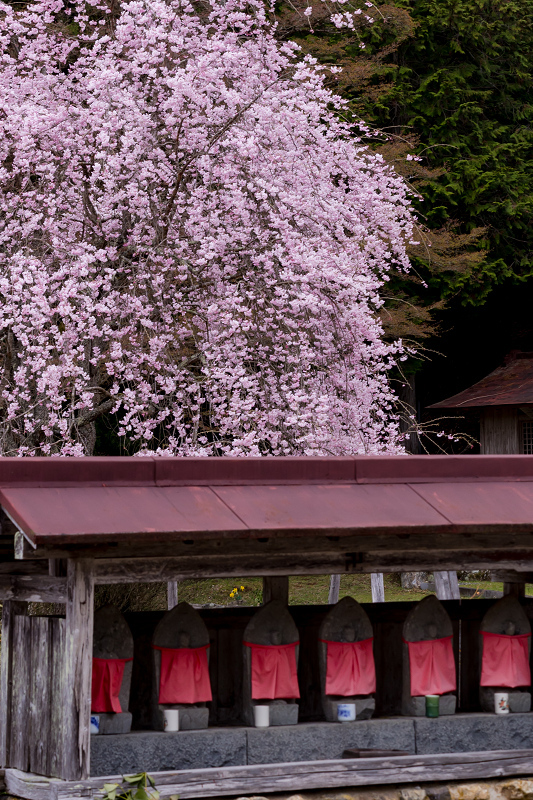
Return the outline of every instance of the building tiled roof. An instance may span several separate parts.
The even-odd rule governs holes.
[[[430,406],[431,409],[450,408],[460,408],[511,405],[533,405],[533,353],[529,352],[510,353],[502,365],[478,382],[459,393]]]

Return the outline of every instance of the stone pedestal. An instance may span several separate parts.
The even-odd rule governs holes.
[[[518,599],[514,596],[508,595],[494,603],[484,617],[479,630],[497,634],[512,635],[531,634],[531,628],[528,618]],[[484,712],[494,713],[494,692],[507,692],[509,696],[509,707],[511,713],[529,712],[531,708],[531,694],[529,689],[498,687],[500,686],[480,686],[479,694],[481,707]],[[480,650],[480,676],[481,674],[483,647],[483,637],[480,632],[479,642]],[[528,642],[529,653],[531,653],[531,638]]]
[[[169,648],[173,649],[182,647],[199,648],[209,644],[209,636],[207,628],[197,611],[187,603],[182,602],[166,613],[155,629],[152,641],[153,647]],[[208,725],[209,711],[205,702],[192,704],[159,704],[159,692],[161,669],[161,651],[153,648],[154,677],[152,689],[152,724],[155,731],[164,731],[164,709],[174,708],[179,709],[179,723],[180,731],[205,729]],[[209,660],[209,649],[206,656]]]
[[[297,642],[299,638],[298,630],[286,606],[278,600],[272,600],[262,607],[253,617],[248,624],[244,632],[243,641],[259,645],[281,645]],[[253,709],[255,705],[270,705],[270,726],[293,725],[298,722],[298,705],[296,699],[266,699],[256,700],[252,699],[251,662],[252,658],[251,647],[243,646],[243,714],[245,725],[254,726],[254,713]],[[298,664],[299,647],[296,645],[296,661]]]
[[[356,642],[371,638],[374,632],[368,616],[360,604],[350,597],[345,597],[334,606],[323,621],[319,631],[319,660],[322,706],[326,720],[330,722],[337,722],[337,707],[339,703],[356,703],[356,722],[371,718],[375,710],[375,700],[372,695],[348,696],[341,696],[325,695],[327,664],[327,645],[324,641],[345,642]]]
[[[133,659],[134,649],[133,637],[128,625],[119,609],[112,605],[106,605],[97,610],[94,615],[93,652],[93,657],[105,659]],[[105,713],[97,712],[100,720],[100,735],[121,734],[131,732],[132,716],[129,710],[129,703],[133,661],[128,661],[124,666],[124,672],[119,697],[122,713]]]
[[[403,631],[403,664],[402,687],[402,714],[406,716],[425,716],[425,697],[411,696],[411,680],[408,642],[415,642],[445,638],[453,635],[453,628],[450,618],[441,603],[433,594],[420,601],[408,615],[405,621]],[[440,695],[439,714],[443,716],[455,714],[456,708],[456,696],[453,692]]]

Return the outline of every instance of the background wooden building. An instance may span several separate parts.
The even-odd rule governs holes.
[[[482,454],[533,454],[533,352],[520,352],[514,351],[507,356],[503,364],[480,381],[459,393],[430,406],[430,409],[454,409],[458,411],[468,409],[480,409],[480,442]]]

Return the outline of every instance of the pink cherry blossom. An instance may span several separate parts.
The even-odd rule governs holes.
[[[365,128],[355,130],[342,122],[343,103],[324,87],[322,72],[312,59],[300,59],[295,44],[278,45],[261,0],[215,0],[209,7],[183,0],[133,0],[89,5],[83,0],[38,0],[21,8],[2,4],[0,19],[0,203],[1,455],[83,455],[93,450],[95,419],[109,414],[139,453],[219,455],[381,453],[402,450],[388,375],[400,345],[385,343],[376,313],[380,305],[379,290],[391,269],[408,269],[405,247],[412,234],[410,196],[401,178],[360,140]]]

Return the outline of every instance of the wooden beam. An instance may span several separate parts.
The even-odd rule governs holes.
[[[65,603],[67,595],[67,579],[40,575],[0,575],[0,601],[6,601],[13,600],[35,602],[50,602]]]
[[[288,576],[279,577],[265,576],[263,578],[263,605],[272,600],[278,600],[285,605],[288,605],[289,597],[289,580]]]
[[[214,553],[209,556],[121,558],[100,558],[94,560],[95,580],[97,584],[148,582],[165,582],[176,580],[217,577],[264,576],[266,571],[270,576],[282,576],[316,574],[339,574],[391,572],[404,572],[414,570],[435,572],[436,567],[446,567],[446,571],[464,567],[465,562],[482,569],[493,567],[495,562],[506,568],[512,567],[531,571],[533,564],[533,551],[527,554],[520,552],[521,559],[505,561],[507,554],[500,551],[490,554],[491,561],[487,561],[487,554],[457,551],[452,554],[447,551],[426,551],[411,553],[404,551],[363,553],[359,552],[275,553],[222,555]]]
[[[509,583],[533,583],[533,572],[518,572],[515,570],[497,570],[491,572],[491,581]]]
[[[49,575],[48,563],[42,560],[36,561],[4,561],[0,562],[0,575],[41,575],[45,576]]]
[[[178,794],[181,800],[232,795],[236,796],[294,792],[317,789],[444,781],[465,781],[521,775],[527,776],[533,772],[533,750],[510,750],[444,754],[352,759],[335,759],[329,760],[172,771],[151,774],[162,800]],[[102,797],[102,777],[96,777],[81,781],[55,781],[8,768],[5,772],[7,794],[27,800],[74,800]],[[105,777],[105,782],[123,784],[122,775]]]
[[[434,575],[436,590],[436,595],[439,600],[456,600],[460,599],[460,593],[456,571],[434,571]]]
[[[533,571],[533,533],[503,533],[494,532],[481,534],[439,533],[433,534],[366,533],[328,536],[320,534],[295,537],[291,536],[251,536],[244,538],[209,538],[201,537],[163,542],[143,543],[97,543],[85,546],[79,544],[66,547],[40,547],[33,549],[24,539],[22,548],[17,549],[15,557],[20,560],[31,560],[55,558],[93,558],[97,559],[124,558],[184,557],[221,555],[226,556],[240,556],[248,554],[258,556],[292,553],[306,554],[317,553],[359,553],[364,554],[395,553],[406,561],[413,556],[413,560],[419,561],[422,553],[425,564],[431,560],[434,553],[456,564],[459,570],[465,566],[459,561],[460,557],[480,557],[491,560],[490,569],[507,569],[500,564],[500,557],[506,561],[530,559],[529,567],[519,567],[523,571]]]
[[[371,582],[372,602],[385,602],[384,582],[383,573],[371,573]]]
[[[90,773],[90,724],[94,605],[94,589],[93,562],[89,560],[72,560],[67,564],[67,593],[66,616],[65,655],[63,665],[62,684],[63,692],[62,703],[64,720],[61,732],[62,777],[71,780],[87,778]]]
[[[25,615],[27,611],[27,604],[10,600],[3,602],[2,613],[2,641],[0,663],[0,765],[5,768],[10,762],[12,703],[13,673],[13,650],[14,620],[16,615]]]

